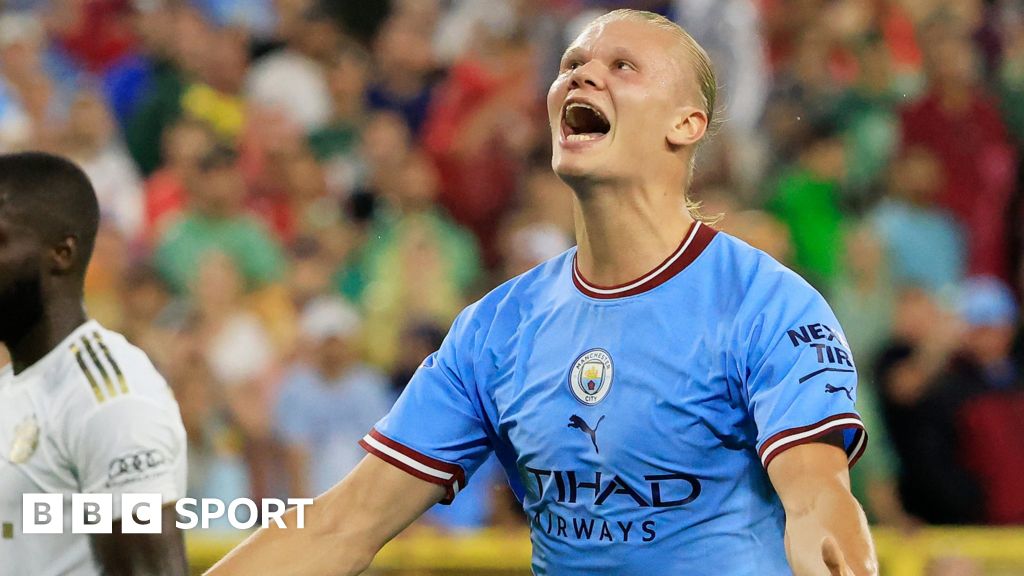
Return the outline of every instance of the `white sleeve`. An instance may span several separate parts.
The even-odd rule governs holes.
[[[80,492],[88,493],[113,493],[114,517],[119,518],[121,493],[160,493],[164,503],[170,503],[184,496],[185,485],[186,447],[185,433],[176,404],[172,402],[157,402],[150,398],[129,394],[98,406],[83,422],[74,444],[72,455],[76,467]]]

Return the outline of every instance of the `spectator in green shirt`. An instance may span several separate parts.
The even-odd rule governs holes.
[[[161,275],[177,293],[186,293],[190,291],[204,257],[211,252],[221,252],[229,257],[241,273],[250,289],[257,289],[279,280],[284,272],[285,262],[281,248],[261,222],[245,212],[246,187],[236,164],[236,154],[228,148],[217,147],[201,161],[197,175],[188,182],[189,206],[176,222],[170,225],[160,240],[154,258]]]
[[[327,75],[327,83],[332,102],[331,117],[328,124],[313,131],[308,137],[310,147],[319,162],[324,164],[330,190],[335,194],[347,194],[356,188],[366,184],[368,170],[360,151],[360,136],[368,114],[366,103],[366,91],[370,76],[370,56],[357,46],[345,45],[336,57]]]
[[[813,128],[795,166],[783,173],[770,204],[771,211],[788,227],[793,242],[795,267],[820,290],[827,291],[835,280],[842,261],[842,227],[844,215],[840,205],[840,188],[845,176],[846,168],[842,141],[831,124],[822,124]]]

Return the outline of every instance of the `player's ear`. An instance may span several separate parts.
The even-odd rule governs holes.
[[[691,106],[685,106],[677,109],[667,136],[668,143],[674,147],[691,146],[697,143],[706,133],[708,126],[708,118],[706,112],[699,108]]]
[[[50,252],[52,268],[55,273],[62,275],[67,273],[75,269],[79,251],[78,239],[74,236],[65,236],[63,239],[52,247]]]

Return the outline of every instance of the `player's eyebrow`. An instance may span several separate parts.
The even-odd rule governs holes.
[[[617,46],[610,52],[613,56],[613,60],[625,60],[635,65],[638,64],[638,55],[627,47],[623,46]]]
[[[625,60],[635,65],[638,65],[638,54],[624,46],[616,46],[607,52],[611,55],[611,61]],[[563,67],[568,61],[582,59],[586,53],[585,49],[579,46],[572,46],[566,50],[561,59],[560,63]]]
[[[564,52],[561,58],[560,62],[563,64],[570,60],[575,59],[581,58],[584,51],[581,47],[577,46],[571,46]]]

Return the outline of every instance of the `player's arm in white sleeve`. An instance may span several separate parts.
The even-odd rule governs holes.
[[[446,495],[446,489],[442,486],[419,479],[374,456],[367,456],[345,479],[318,497],[304,511],[304,529],[296,528],[296,509],[292,508],[283,517],[286,529],[272,525],[257,531],[218,563],[208,574],[218,576],[262,574],[287,574],[297,576],[344,576],[360,574],[367,569],[377,552],[390,540]]]
[[[91,534],[90,543],[94,557],[102,573],[112,576],[129,575],[185,576],[188,570],[182,533],[175,525],[174,503],[184,495],[185,481],[186,437],[179,413],[162,378],[149,365],[148,369],[128,369],[125,373],[128,391],[91,406],[75,428],[68,431],[68,446],[78,471],[80,490],[85,493],[112,493],[113,515],[111,534]],[[131,510],[121,508],[122,494],[159,494],[162,511],[160,532],[153,534],[122,534],[122,514],[132,514]],[[143,390],[167,394],[166,398],[145,396]],[[147,511],[138,508],[135,516],[144,522]]]

